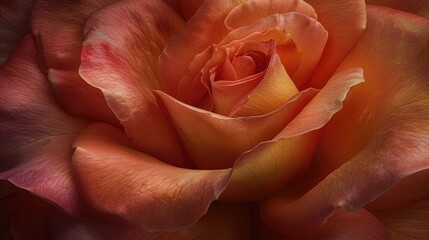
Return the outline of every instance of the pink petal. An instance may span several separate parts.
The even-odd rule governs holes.
[[[158,91],[155,92],[158,101],[176,128],[183,144],[188,153],[198,168],[207,169],[215,169],[231,167],[240,154],[250,149],[260,142],[270,140],[288,124],[314,96],[318,92],[314,90],[310,90],[300,94],[276,111],[266,115],[240,118],[230,118],[190,106],[178,101],[165,93]]]
[[[175,167],[162,162],[144,153],[134,150],[123,132],[106,124],[96,123],[86,128],[76,140],[74,144],[76,148],[72,161],[73,169],[82,190],[90,204],[98,210],[120,216],[143,230],[149,231],[175,229],[181,227],[189,226],[197,222],[199,218],[205,214],[211,202],[216,200],[228,183],[230,176],[231,169],[209,171],[205,170],[192,170]]]
[[[289,181],[294,176],[308,165],[318,138],[318,131],[314,131],[321,128],[342,108],[342,103],[351,87],[363,82],[362,69],[355,68],[336,74],[328,83],[286,127],[271,140],[259,144],[251,150],[241,154],[234,166],[234,169],[230,183],[221,196],[222,200],[234,201],[243,200],[254,200],[269,195],[282,189]]]
[[[0,70],[0,87],[1,93],[0,98],[0,128],[2,129],[0,150],[1,154],[1,169],[0,178],[5,179],[17,186],[56,203],[67,211],[75,213],[79,211],[79,197],[70,173],[71,142],[76,134],[83,127],[84,123],[64,112],[56,103],[49,83],[37,67],[37,56],[36,47],[31,37],[27,37],[17,51]]]
[[[388,7],[415,14],[423,17],[429,19],[429,5],[427,0],[416,0],[408,1],[386,0],[366,0],[367,5],[368,4],[375,5]]]
[[[39,0],[34,3],[32,14],[32,30],[36,38],[40,51],[40,65],[43,67],[42,72],[49,72],[48,78],[54,87],[56,95],[63,107],[72,113],[87,118],[101,120],[116,124],[117,120],[108,107],[99,90],[90,86],[81,79],[77,71],[80,64],[80,54],[83,38],[83,26],[88,16],[98,9],[111,2],[113,0],[103,0],[99,1],[91,0],[85,0],[77,2],[72,0],[57,1],[43,0]]]
[[[183,150],[178,141],[177,135],[158,107],[155,99],[150,89],[156,89],[160,86],[158,82],[157,57],[161,52],[167,39],[181,26],[182,21],[178,15],[163,2],[155,0],[135,2],[130,0],[114,3],[93,15],[86,23],[86,36],[82,52],[82,63],[80,69],[81,77],[91,85],[101,90],[109,106],[125,128],[126,132],[143,151],[177,166],[187,166]]]
[[[429,199],[425,198],[412,204],[398,208],[391,209],[387,210],[372,212],[386,227],[388,231],[389,235],[389,239],[412,240],[416,239],[421,240],[428,239],[429,235]]]
[[[312,87],[321,88],[326,82],[360,37],[366,26],[366,10],[365,1],[361,0],[353,0],[349,1],[337,0],[326,1],[312,0],[306,0],[309,4],[313,6],[318,16],[318,20],[329,33],[329,37],[321,60],[316,71],[311,80],[307,85]]]
[[[249,239],[250,232],[248,207],[244,204],[241,205],[237,204],[213,203],[207,214],[202,217],[195,225],[183,229],[171,231],[165,231],[145,232],[139,229],[122,226],[114,226],[99,222],[79,221],[63,215],[58,215],[53,218],[52,225],[53,235],[54,239],[69,240],[73,240],[78,239],[83,240],[104,239],[127,240],[165,240],[178,239],[182,240],[189,239],[226,240]]]
[[[328,169],[321,169],[322,175],[334,171],[302,197],[294,201],[286,200],[278,206],[274,206],[266,212],[267,219],[275,219],[282,224],[273,227],[278,231],[286,233],[319,227],[331,215],[335,208],[344,208],[348,210],[359,209],[374,200],[405,177],[425,169],[429,169],[429,157],[427,149],[429,148],[429,115],[427,110],[429,106],[429,89],[426,78],[429,74],[427,66],[428,54],[427,50],[429,35],[429,21],[413,15],[380,7],[368,7],[368,25],[364,34],[342,65],[340,69],[358,66],[362,66],[365,70],[366,83],[356,88],[347,99],[343,110],[326,127],[320,141],[319,149],[316,151],[315,164],[319,166],[326,165]]]
[[[17,0],[13,1],[4,1],[0,2],[0,66],[3,64],[21,41],[30,31],[29,26],[29,20],[30,10],[32,2],[31,0]]]
[[[315,234],[314,238],[319,240],[338,239],[348,239],[371,240],[389,240],[388,235],[386,229],[382,223],[374,216],[370,213],[363,209],[354,212],[350,212],[340,209],[338,209],[329,219],[325,225]],[[309,232],[301,232],[304,234]]]
[[[305,1],[299,0],[281,1],[283,0],[249,0],[251,1],[246,1],[233,9],[231,11],[228,15],[225,20],[225,24],[230,30],[235,29],[249,25],[258,20],[271,15],[282,13],[295,12],[313,18],[317,18],[316,13],[314,9],[307,3]]]

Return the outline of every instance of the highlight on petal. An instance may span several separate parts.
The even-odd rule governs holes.
[[[378,211],[374,211],[373,213],[386,227],[389,234],[389,239],[398,240],[402,240],[427,239],[429,236],[429,199],[425,198],[411,204],[402,207]]]
[[[314,131],[323,127],[342,107],[342,103],[345,99],[346,95],[353,86],[363,82],[362,69],[357,68],[353,68],[335,75],[328,83],[282,131],[270,141],[263,142],[252,149],[240,155],[234,166],[231,182],[221,196],[222,200],[234,201],[243,200],[255,200],[271,194],[278,191],[284,187],[292,177],[296,175],[299,171],[307,167],[317,142],[319,131]]]
[[[429,168],[429,111],[429,87],[427,81],[428,72],[427,63],[428,55],[429,21],[413,15],[385,8],[368,6],[368,24],[365,33],[339,68],[344,69],[361,65],[365,70],[366,83],[354,89],[346,99],[343,110],[335,116],[325,128],[313,161],[329,166],[329,169],[322,169],[323,174],[331,173],[303,196],[295,200],[285,200],[275,205],[275,198],[267,201],[267,205],[273,204],[265,209],[266,222],[272,222],[270,226],[280,232],[289,233],[316,228],[322,225],[337,207],[355,211],[373,201],[404,178]],[[369,50],[367,46],[373,46]]]
[[[100,91],[83,81],[78,74],[78,70],[80,63],[80,54],[83,38],[83,30],[84,24],[89,15],[98,9],[112,2],[114,0],[83,0],[78,2],[71,0],[58,1],[44,0],[35,0],[32,9],[32,32],[36,39],[39,50],[39,64],[42,68],[43,73],[48,72],[48,78],[54,88],[56,96],[63,107],[73,114],[87,118],[110,122],[117,125],[117,120],[107,105]]]
[[[314,239],[321,239],[319,240],[328,239],[350,239],[373,240],[389,240],[388,235],[385,226],[374,216],[363,208],[354,212],[349,212],[342,209],[337,209],[327,222],[318,232],[313,235]],[[309,232],[302,232],[302,234],[306,234]]]
[[[0,2],[0,66],[6,61],[9,56],[15,49],[19,44],[24,37],[29,33],[30,29],[29,18],[32,1],[30,0],[17,0],[13,1],[4,1]]]
[[[315,10],[317,14],[318,20],[328,32],[329,36],[323,55],[311,80],[307,83],[305,87],[311,87],[322,88],[326,83],[335,70],[351,49],[358,40],[365,28],[367,19],[366,12],[366,5],[364,0],[354,0],[350,1],[336,0],[327,1],[311,0],[306,0]]]
[[[228,204],[215,202],[210,207],[207,213],[195,224],[189,227],[173,231],[163,231],[147,232],[127,226],[116,226],[110,225],[100,222],[91,222],[83,220],[76,220],[62,214],[57,214],[53,217],[52,226],[52,235],[54,239],[71,240],[79,239],[83,240],[106,239],[127,240],[131,239],[136,240],[142,240],[155,239],[160,240],[183,239],[199,239],[216,240],[223,239],[227,240],[248,239],[250,234],[249,211],[247,204]]]
[[[172,127],[158,107],[151,90],[159,88],[157,64],[157,58],[163,48],[166,41],[181,25],[183,20],[164,2],[155,0],[145,1],[136,1],[128,0],[114,3],[92,15],[86,24],[86,35],[82,51],[82,62],[79,72],[83,79],[91,85],[101,90],[109,106],[124,127],[127,134],[138,145],[141,150],[176,166],[189,166],[182,148]]]
[[[389,7],[395,9],[415,14],[425,18],[429,19],[429,5],[427,1],[425,0],[402,1],[390,0],[366,0],[366,3],[369,4],[373,5]]]
[[[56,103],[49,83],[37,67],[37,54],[36,45],[31,37],[27,37],[7,63],[3,65],[0,71],[0,128],[2,129],[0,151],[1,169],[0,179],[7,180],[17,186],[49,200],[55,203],[70,213],[77,213],[81,209],[79,196],[70,172],[71,142],[75,136],[81,129],[85,123],[65,113]]]
[[[77,138],[74,144],[76,148],[72,161],[73,170],[81,190],[88,201],[95,209],[122,217],[134,225],[145,231],[168,230],[189,226],[198,221],[206,212],[211,202],[217,199],[229,181],[231,170],[193,170],[175,167],[160,161],[146,154],[133,149],[125,134],[120,130],[108,125],[100,123],[94,123],[86,128]]]

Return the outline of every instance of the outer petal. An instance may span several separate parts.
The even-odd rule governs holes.
[[[158,89],[158,80],[157,59],[166,41],[182,24],[180,17],[162,1],[153,0],[147,1],[127,1],[115,3],[93,15],[86,23],[86,36],[82,53],[82,64],[80,68],[80,74],[88,83],[100,89],[103,93],[109,106],[124,126],[127,133],[142,150],[147,153],[178,166],[185,166],[184,153],[173,129],[160,110],[150,89]]]
[[[49,83],[37,67],[37,58],[36,47],[31,37],[27,37],[18,50],[0,70],[0,127],[2,131],[0,149],[1,170],[6,172],[0,173],[0,178],[8,180],[18,187],[26,189],[33,193],[48,199],[70,212],[76,212],[79,208],[78,194],[70,174],[71,142],[76,134],[83,127],[84,123],[77,119],[65,113],[55,102]]]
[[[429,238],[429,199],[427,198],[409,205],[398,208],[380,211],[375,211],[374,213],[386,227],[389,233],[389,239],[396,240],[423,240]]]
[[[32,2],[31,0],[17,0],[15,1],[2,1],[0,4],[0,66],[4,63],[9,56],[14,50],[21,41],[29,32],[29,21],[30,9]]]
[[[48,72],[48,79],[52,83],[57,97],[62,105],[69,111],[74,114],[88,118],[111,122],[116,124],[117,120],[108,107],[100,91],[90,86],[80,78],[77,71],[80,64],[80,52],[83,39],[83,29],[84,23],[89,15],[99,8],[113,1],[114,0],[86,0],[80,1],[66,0],[62,1],[46,0],[36,0],[32,12],[32,29],[33,33],[36,37],[40,52],[40,65],[44,68],[42,72]]]
[[[354,0],[350,1],[338,0],[325,1],[313,0],[306,0],[309,4],[313,6],[318,16],[318,20],[329,33],[329,37],[321,60],[312,78],[308,83],[307,86],[321,88],[326,82],[360,37],[366,26],[366,9],[364,0]]]
[[[423,17],[429,19],[429,4],[427,0],[417,0],[407,1],[385,0],[366,0],[367,5],[368,4],[375,5],[388,7],[415,14]]]
[[[235,164],[230,184],[222,194],[221,199],[232,201],[256,199],[269,195],[282,189],[288,182],[293,177],[301,170],[307,166],[312,154],[317,141],[317,130],[324,126],[331,118],[336,113],[342,108],[342,103],[351,87],[363,82],[362,69],[355,68],[339,73],[332,78],[328,83],[306,106],[273,140],[261,143],[251,150],[244,153],[240,156]]]
[[[73,168],[81,188],[88,200],[96,209],[119,216],[125,219],[144,230],[165,230],[188,226],[195,223],[201,216],[205,214],[211,202],[216,200],[228,183],[231,170],[192,170],[174,167],[136,150],[132,149],[130,143],[123,132],[108,125],[99,123],[91,125],[77,138],[74,144],[76,148],[73,158]]]
[[[161,232],[145,232],[139,229],[129,227],[113,226],[98,222],[78,221],[65,216],[60,215],[54,218],[52,223],[53,239],[70,240],[80,239],[81,240],[103,240],[107,239],[122,240],[177,240],[188,240],[199,239],[216,240],[223,239],[228,240],[249,239],[250,228],[249,223],[249,211],[247,205],[230,204],[220,203],[213,203],[207,214],[200,219],[195,225],[177,231]]]
[[[309,192],[296,201],[290,202],[290,199],[276,205],[274,198],[266,210],[267,221],[277,222],[270,226],[284,233],[314,228],[321,225],[336,208],[342,207],[349,210],[359,209],[376,198],[406,176],[429,168],[429,157],[427,149],[429,149],[429,86],[427,80],[428,73],[427,62],[428,56],[429,22],[425,19],[408,14],[379,7],[368,7],[368,28],[340,69],[361,65],[365,70],[366,83],[356,88],[346,100],[344,109],[330,122],[320,140],[320,147],[316,152],[315,166],[329,166],[319,171],[325,174],[337,168]]]

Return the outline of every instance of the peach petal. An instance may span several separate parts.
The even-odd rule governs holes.
[[[321,88],[335,71],[335,70],[360,37],[364,30],[366,25],[366,8],[364,0],[353,0],[349,1],[339,0],[324,1],[314,0],[306,0],[315,10],[318,16],[318,20],[329,33],[329,37],[322,57],[315,73],[305,87],[312,87]]]
[[[240,155],[234,166],[231,182],[221,196],[222,200],[234,201],[245,200],[256,200],[274,193],[280,190],[288,183],[291,178],[308,165],[318,138],[318,129],[322,128],[342,107],[342,103],[350,89],[363,81],[362,70],[358,68],[355,68],[336,74],[328,83],[300,112],[287,126],[270,141],[262,142],[252,149]]]
[[[32,2],[31,0],[17,0],[13,1],[2,1],[0,4],[0,66],[3,64],[21,41],[30,31],[30,27],[29,20],[30,10]]]
[[[185,148],[197,167],[204,169],[212,169],[227,168],[232,166],[234,162],[241,153],[250,149],[260,142],[270,140],[290,122],[313,97],[318,91],[311,89],[298,95],[279,109],[269,114],[260,116],[236,118],[230,118],[190,106],[183,103],[160,91],[156,91],[155,95],[161,107],[169,117],[178,132],[182,142]]]
[[[93,15],[86,23],[86,35],[82,50],[82,63],[79,71],[83,79],[91,85],[101,90],[109,106],[124,127],[126,132],[140,148],[144,152],[177,166],[188,166],[183,150],[178,141],[177,135],[158,107],[155,99],[150,89],[155,89],[159,88],[157,64],[157,59],[166,41],[182,24],[180,17],[162,1],[151,0],[149,1],[122,1],[112,4]]]
[[[70,171],[71,143],[76,134],[84,127],[84,122],[64,112],[57,104],[49,82],[40,71],[37,65],[37,51],[35,43],[31,37],[26,37],[16,52],[2,67],[0,71],[0,128],[2,129],[0,150],[1,166],[0,179],[5,179],[17,186],[49,200],[58,205],[70,213],[79,213],[82,208],[78,192],[72,178]]]
[[[83,30],[84,24],[89,15],[98,9],[112,2],[112,0],[104,0],[100,1],[90,0],[85,0],[77,2],[72,0],[57,1],[43,0],[34,1],[31,20],[32,22],[32,31],[36,38],[40,53],[39,63],[44,73],[49,71],[48,79],[53,84],[56,95],[63,107],[73,114],[87,118],[105,121],[115,124],[117,123],[116,118],[108,107],[99,90],[89,85],[80,78],[77,71],[80,64],[80,52],[83,39]]]
[[[225,20],[225,24],[230,30],[239,28],[245,26],[249,25],[261,18],[272,15],[282,13],[295,12],[300,13],[306,16],[316,19],[317,17],[315,10],[307,3],[301,0],[292,0],[288,1],[278,0],[249,0],[251,1],[246,1],[233,9],[231,11],[228,15]]]
[[[230,177],[231,169],[219,170],[193,170],[175,167],[167,164],[134,149],[124,133],[118,129],[102,123],[94,123],[86,128],[76,139],[74,143],[76,148],[72,160],[73,169],[81,189],[87,200],[95,209],[122,217],[134,225],[146,231],[170,230],[192,225],[205,214],[211,202],[216,200],[227,184]]]

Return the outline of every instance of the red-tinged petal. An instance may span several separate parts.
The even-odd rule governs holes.
[[[125,128],[126,132],[143,151],[171,164],[178,166],[187,166],[183,150],[178,141],[177,135],[172,127],[158,107],[155,99],[150,89],[159,87],[158,82],[157,58],[163,48],[166,41],[180,26],[182,22],[179,16],[162,1],[151,0],[149,1],[123,1],[112,4],[93,15],[86,23],[86,36],[82,52],[82,64],[80,68],[80,74],[89,84],[101,90],[109,106]]]
[[[409,205],[398,208],[391,209],[387,210],[372,212],[386,227],[388,231],[389,235],[389,239],[394,240],[424,240],[429,238],[429,199],[427,198]]]
[[[312,18],[317,18],[316,13],[314,9],[307,3],[305,1],[299,0],[281,1],[283,0],[249,0],[251,1],[246,1],[233,9],[231,11],[228,15],[225,20],[225,24],[230,30],[245,26],[251,24],[257,20],[268,16],[281,13],[296,12]]]
[[[388,240],[388,234],[386,229],[384,225],[373,215],[364,209],[359,210],[354,212],[349,212],[342,209],[338,209],[329,219],[325,225],[318,231],[314,234],[313,238],[319,240],[338,239],[361,240]],[[309,232],[302,232],[302,234],[306,234]]]
[[[315,10],[318,16],[318,20],[329,33],[329,37],[322,57],[315,73],[307,85],[311,87],[321,88],[326,82],[357,41],[365,29],[367,16],[366,15],[366,8],[364,0],[354,0],[350,1],[338,0],[328,1],[310,0],[306,0]]]
[[[230,176],[231,169],[219,170],[193,170],[175,167],[160,161],[146,154],[133,149],[125,134],[120,130],[105,124],[100,123],[89,126],[78,136],[74,144],[76,148],[72,161],[73,169],[82,190],[90,204],[96,209],[122,217],[140,228],[148,231],[174,229],[194,224],[199,218],[205,214],[211,202],[216,200],[228,183]]]
[[[42,72],[49,72],[48,78],[54,87],[56,95],[63,107],[73,114],[87,118],[105,121],[116,124],[117,120],[107,105],[104,99],[100,97],[101,93],[98,89],[90,86],[82,80],[78,74],[78,70],[80,63],[80,54],[83,38],[83,30],[84,24],[89,15],[98,9],[112,2],[114,0],[85,0],[77,2],[73,0],[56,1],[50,0],[36,0],[33,7],[32,14],[32,31],[35,36],[39,47],[40,65],[44,68]]]
[[[70,240],[80,239],[81,240],[103,240],[107,239],[122,240],[169,240],[173,239],[178,240],[203,239],[212,240],[226,240],[249,239],[250,228],[249,223],[249,210],[246,204],[236,204],[214,203],[210,207],[207,214],[202,217],[197,223],[190,227],[178,230],[165,232],[161,231],[149,232],[145,232],[139,229],[134,228],[109,225],[101,222],[93,222],[76,220],[64,215],[57,214],[52,222],[52,235],[53,239]]]
[[[429,4],[427,0],[417,0],[407,1],[387,0],[366,0],[367,5],[368,4],[388,7],[407,12],[415,14],[425,18],[429,19]]]
[[[298,93],[298,90],[284,68],[280,59],[275,49],[275,42],[271,40],[271,58],[263,78],[255,89],[250,92],[235,105],[230,114],[234,117],[245,116],[256,116],[270,113],[283,105],[291,98]]]
[[[316,94],[316,90],[312,89],[298,95],[279,109],[269,114],[260,116],[237,118],[230,118],[190,106],[180,102],[168,95],[159,91],[155,92],[158,101],[176,128],[185,148],[197,167],[204,169],[215,169],[232,167],[233,163],[241,153],[250,149],[260,142],[270,140],[288,124]]]
[[[184,18],[187,20],[191,18],[202,4],[203,4],[204,0],[178,0],[179,4],[183,14]]]
[[[49,239],[48,225],[50,212],[51,212],[51,206],[47,203],[40,199],[23,190],[17,192],[12,194],[7,197],[0,200],[0,208],[5,207],[10,218],[10,233],[13,235],[13,239],[22,240],[28,239],[41,240]]]
[[[36,47],[31,37],[27,37],[14,55],[2,67],[0,71],[0,113],[0,128],[2,129],[0,150],[1,168],[0,178],[5,179],[17,186],[48,199],[54,202],[69,212],[77,212],[80,206],[77,190],[74,185],[70,171],[71,143],[76,133],[80,131],[85,123],[65,113],[56,103],[49,83],[37,67],[37,54]]]
[[[227,30],[224,24],[224,19],[231,10],[240,3],[234,0],[220,0],[218,1],[205,1],[199,9],[187,23],[180,33],[173,36],[168,43],[159,59],[159,69],[169,69],[160,73],[160,82],[163,90],[173,97],[177,97],[179,84],[181,79],[188,71],[188,67],[195,56],[211,45],[220,41],[226,35]],[[202,65],[197,68],[200,70],[204,63],[201,61]]]
[[[32,1],[30,0],[16,0],[14,1],[4,1],[0,2],[0,66],[4,63],[9,56],[15,49],[24,37],[29,33],[30,29],[29,18]]]
[[[428,72],[427,63],[428,56],[429,22],[425,19],[406,13],[385,8],[368,6],[368,25],[365,33],[342,64],[341,69],[357,66],[364,67],[366,83],[356,88],[346,100],[344,109],[326,126],[315,155],[314,164],[322,167],[316,171],[317,176],[310,175],[315,179],[325,179],[300,199],[290,204],[283,204],[282,208],[273,209],[273,215],[283,219],[283,231],[294,231],[298,229],[308,229],[319,226],[332,212],[334,208],[343,207],[349,209],[357,209],[374,200],[403,178],[425,169],[429,168],[428,156],[429,140],[429,112],[429,87],[427,81]]]
[[[305,107],[273,140],[261,143],[251,150],[242,154],[235,163],[231,181],[226,189],[221,195],[221,199],[230,201],[247,200],[254,200],[271,194],[278,191],[284,187],[292,177],[308,165],[308,162],[312,156],[317,140],[318,131],[314,131],[321,128],[342,108],[342,103],[350,89],[363,81],[362,70],[356,68],[336,74],[328,83]]]

